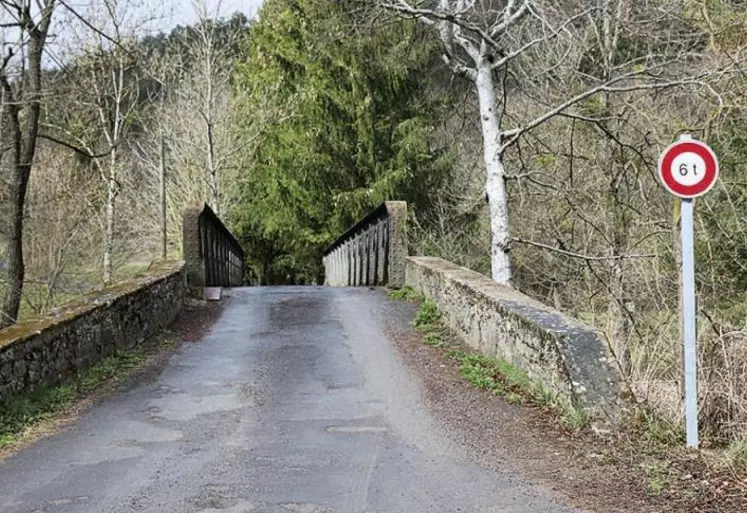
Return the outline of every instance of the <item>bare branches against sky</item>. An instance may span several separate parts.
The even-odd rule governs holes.
[[[237,12],[241,12],[250,18],[254,16],[262,4],[263,0],[204,0],[204,3],[209,13],[212,15],[218,11],[218,17],[228,17]],[[194,23],[198,18],[197,14],[191,3],[187,0],[172,0],[172,8],[163,22],[162,30],[168,30],[178,25],[185,25]],[[158,4],[162,4],[161,0],[148,0]]]

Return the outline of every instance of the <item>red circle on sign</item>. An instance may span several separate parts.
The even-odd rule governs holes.
[[[673,143],[665,150],[659,159],[658,172],[663,185],[669,192],[681,198],[690,199],[703,195],[711,189],[717,180],[719,169],[718,161],[714,152],[708,145],[699,141],[689,140],[684,140]],[[694,184],[690,185],[681,183],[675,179],[673,165],[676,158],[686,153],[693,153],[702,159],[705,164],[704,177]]]

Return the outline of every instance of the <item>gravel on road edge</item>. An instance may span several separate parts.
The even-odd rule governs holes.
[[[570,505],[602,513],[630,513],[747,512],[746,481],[722,469],[715,469],[705,457],[675,450],[666,455],[646,453],[646,448],[624,433],[617,438],[603,439],[591,433],[568,430],[559,424],[556,416],[545,408],[510,404],[486,390],[477,389],[460,376],[459,363],[446,357],[443,350],[425,345],[422,336],[411,329],[403,329],[401,322],[392,322],[389,327],[399,353],[410,371],[417,376],[430,412],[442,425],[449,437],[461,445],[475,461],[486,467],[515,471],[529,480],[554,491]],[[415,306],[400,303],[412,319],[415,314]],[[450,343],[464,347],[452,334]],[[655,481],[662,488],[653,492],[650,488]]]

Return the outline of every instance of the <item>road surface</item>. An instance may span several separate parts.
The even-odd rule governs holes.
[[[424,406],[416,380],[394,350],[388,326],[406,327],[413,310],[408,304],[390,302],[380,290],[307,287],[233,289],[218,322],[199,343],[185,343],[153,380],[132,384],[95,405],[65,431],[28,447],[0,466],[0,513],[292,513],[415,513],[454,512],[477,513],[569,513],[576,510],[563,506],[546,491],[526,484],[519,476],[481,467],[459,449]]]

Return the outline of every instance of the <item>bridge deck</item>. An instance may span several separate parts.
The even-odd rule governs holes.
[[[466,456],[426,410],[417,382],[393,348],[392,332],[407,329],[414,309],[401,303],[390,303],[380,290],[273,287],[231,290],[221,318],[202,342],[183,345],[154,381],[136,384],[98,403],[65,432],[41,441],[17,454],[0,467],[0,511],[7,513],[115,513],[132,512],[163,513],[305,513],[532,512],[571,512],[540,489],[524,484],[518,476],[481,467]]]

